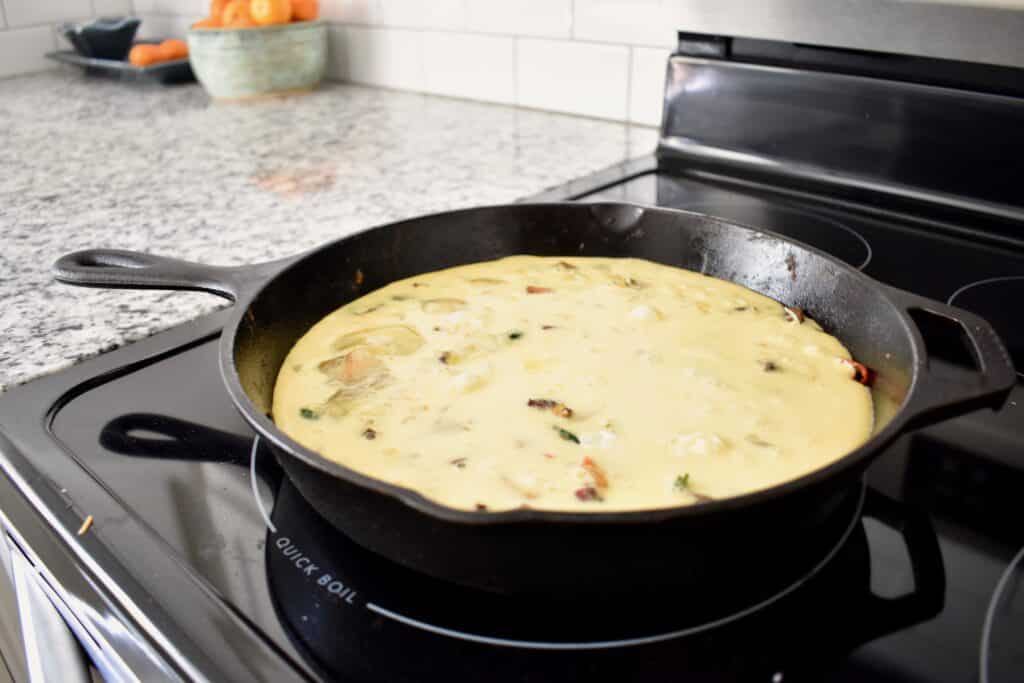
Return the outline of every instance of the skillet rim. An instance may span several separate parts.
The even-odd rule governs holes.
[[[236,409],[262,439],[269,441],[273,450],[294,458],[326,475],[392,498],[416,511],[437,520],[469,526],[507,525],[525,523],[598,524],[639,524],[708,516],[750,508],[822,484],[825,480],[843,475],[865,460],[875,456],[901,433],[912,416],[908,411],[920,387],[925,364],[924,341],[905,308],[894,301],[887,285],[815,247],[771,231],[693,211],[625,202],[528,202],[478,206],[431,213],[366,228],[329,241],[289,259],[284,266],[239,297],[230,318],[221,335],[219,354],[222,380]],[[848,272],[879,293],[896,312],[910,338],[912,365],[911,381],[897,411],[884,427],[855,449],[822,467],[776,485],[713,501],[657,508],[602,512],[565,511],[525,508],[497,511],[479,511],[454,508],[430,499],[413,489],[374,478],[335,462],[303,446],[279,429],[272,419],[257,409],[242,386],[234,361],[234,351],[241,323],[252,303],[281,277],[313,256],[366,233],[435,218],[476,212],[544,207],[588,211],[595,207],[626,207],[651,212],[691,216],[700,220],[743,230],[758,236],[767,236],[811,253]]]

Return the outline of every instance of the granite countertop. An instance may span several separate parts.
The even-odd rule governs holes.
[[[609,122],[430,96],[335,84],[303,97],[239,105],[213,105],[198,85],[170,87],[111,82],[66,69],[0,81],[0,256],[0,391],[224,306],[219,298],[195,293],[83,289],[55,283],[50,272],[53,261],[69,251],[93,247],[134,249],[218,264],[243,264],[287,256],[358,229],[424,213],[511,201],[653,149],[656,131]]]

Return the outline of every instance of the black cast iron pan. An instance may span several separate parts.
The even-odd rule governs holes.
[[[220,339],[223,382],[239,411],[274,451],[290,480],[324,518],[359,544],[415,570],[474,587],[503,592],[559,591],[579,594],[630,589],[631,582],[651,586],[724,586],[756,576],[758,569],[816,533],[857,489],[856,482],[872,459],[901,432],[975,409],[1000,406],[1017,379],[1005,348],[986,321],[967,312],[885,286],[824,253],[780,236],[689,212],[621,204],[552,203],[482,207],[439,214],[393,223],[343,238],[288,260],[246,267],[218,267],[117,250],[87,250],[63,257],[55,266],[57,280],[84,286],[200,290],[230,298],[237,306]],[[492,513],[457,510],[432,502],[414,491],[366,477],[301,446],[276,428],[269,414],[275,377],[288,350],[311,325],[344,303],[395,280],[430,271],[515,254],[635,257],[682,267],[736,282],[791,306],[799,306],[844,343],[858,360],[875,369],[876,430],[869,441],[831,465],[770,489],[694,506],[616,513],[549,512],[526,509]],[[975,369],[933,363],[911,313],[947,322],[961,333],[976,361]]]

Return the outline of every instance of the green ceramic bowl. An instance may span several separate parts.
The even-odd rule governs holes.
[[[327,31],[325,22],[318,20],[254,28],[236,29],[190,29],[187,36],[190,63],[197,78],[213,98],[219,100],[242,100],[307,91],[315,88],[324,75],[327,56]]]

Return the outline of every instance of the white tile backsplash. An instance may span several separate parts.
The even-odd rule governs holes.
[[[332,74],[347,81],[397,89],[422,90],[425,73],[423,59],[423,32],[399,29],[346,26],[338,30],[333,30],[331,44]]]
[[[148,9],[144,10],[136,8],[140,13],[144,11],[165,14],[175,14],[193,17],[200,18],[208,14],[210,3],[206,0],[149,0],[148,5]]]
[[[112,17],[132,15],[135,11],[132,0],[92,0],[94,14],[98,17]]]
[[[320,17],[328,21],[342,23],[369,24],[370,8],[371,0],[320,0]]]
[[[524,106],[618,120],[626,119],[628,110],[629,48],[624,46],[595,44],[541,39],[520,38],[517,47],[517,102]]]
[[[141,14],[142,21],[137,34],[137,38],[147,39],[184,38],[191,24],[198,19],[194,16],[154,14]]]
[[[572,9],[571,0],[467,0],[467,30],[474,32],[497,33],[509,35],[566,38],[570,35],[572,23]]]
[[[449,30],[465,30],[467,23],[467,10],[468,0],[431,0],[430,5],[430,11],[425,13],[421,20],[421,25],[425,28]]]
[[[55,48],[53,33],[50,25],[25,28],[4,30],[0,34],[0,78],[52,68],[54,64],[43,56]]]
[[[351,24],[398,28],[429,28],[458,30],[464,28],[466,13],[466,0],[431,0],[427,3],[423,0],[321,0],[321,17],[330,21]]]
[[[433,2],[420,0],[371,0],[368,4],[368,14],[366,23],[380,26],[393,27],[419,27],[423,25],[433,6]]]
[[[675,46],[677,29],[684,27],[685,23],[678,23],[679,3],[665,0],[574,0],[574,18],[573,35],[575,39],[642,45],[660,46],[668,48]]]
[[[12,27],[29,26],[69,20],[73,18],[89,17],[93,14],[90,0],[3,0],[5,17],[8,25]]]
[[[660,125],[662,112],[667,62],[671,51],[666,49],[641,47],[633,47],[632,52],[630,85],[629,118],[631,122],[655,126]]]
[[[515,102],[516,38],[459,33],[428,32],[423,34],[423,58],[425,70],[424,90],[432,93],[511,104]]]

